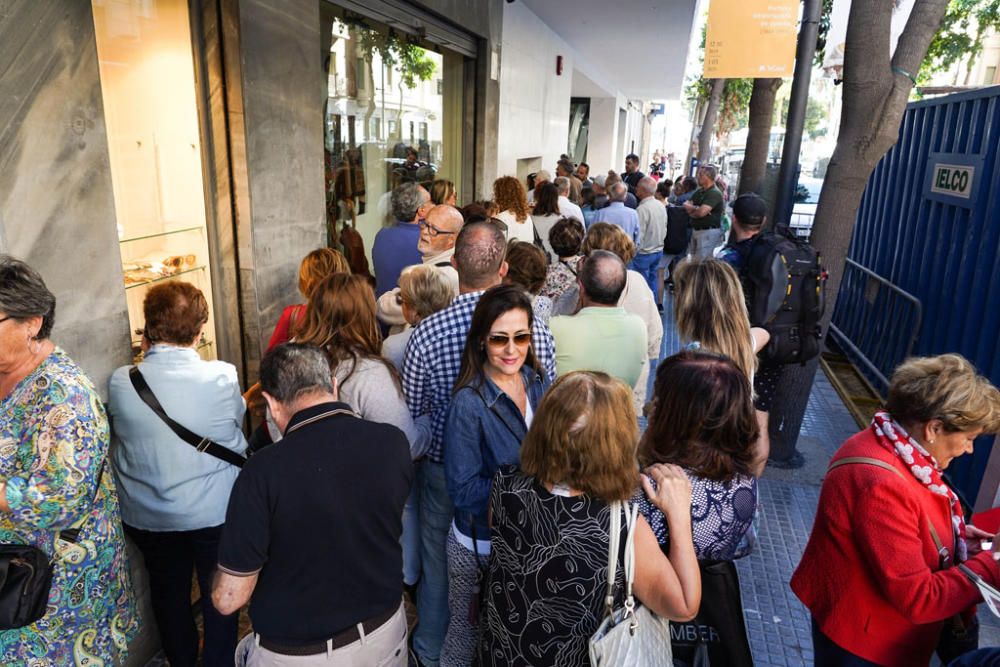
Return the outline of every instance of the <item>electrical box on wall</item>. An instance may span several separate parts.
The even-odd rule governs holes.
[[[557,55],[556,60],[556,75],[561,76],[563,69],[563,55]]]

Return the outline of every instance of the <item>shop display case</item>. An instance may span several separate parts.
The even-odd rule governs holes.
[[[209,301],[210,317],[197,348],[204,359],[216,359],[210,271],[211,256],[207,236],[201,148],[188,5],[186,0],[94,1],[93,6],[117,220],[117,226],[134,358],[140,358],[143,319],[142,304],[149,287],[167,280],[183,280],[197,286]]]

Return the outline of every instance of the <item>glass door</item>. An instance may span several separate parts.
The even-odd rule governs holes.
[[[466,57],[331,3],[321,1],[322,29],[325,66],[325,161],[328,233],[332,246],[345,225],[357,228],[369,253],[376,233],[384,225],[393,224],[389,195],[394,187],[406,181],[418,182],[430,191],[434,180],[450,180],[458,190],[458,202],[463,202],[463,172],[463,86]]]

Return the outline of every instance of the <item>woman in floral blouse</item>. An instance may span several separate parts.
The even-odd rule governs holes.
[[[93,385],[74,362],[49,340],[56,300],[37,273],[24,263],[0,254],[0,544],[31,544],[53,557],[53,576],[46,615],[28,626],[0,631],[0,665],[110,665],[124,663],[129,642],[138,631],[139,622],[131,587],[116,491],[105,459],[109,448],[109,430],[106,415]],[[76,540],[60,539],[62,530],[79,529]]]
[[[554,253],[558,256],[558,260],[549,265],[546,278],[539,295],[547,297],[554,302],[567,291],[571,288],[576,286],[576,275],[581,257],[580,250],[585,234],[583,223],[573,218],[563,218],[556,223],[549,232],[549,241]]]

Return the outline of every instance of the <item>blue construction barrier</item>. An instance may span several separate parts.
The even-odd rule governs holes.
[[[1000,144],[1000,86],[909,103],[901,126],[899,141],[881,161],[867,183],[848,255],[857,264],[847,269],[834,314],[832,338],[853,348],[849,353],[883,393],[886,388],[877,376],[890,377],[893,368],[910,352],[923,356],[955,351],[963,355],[996,384],[1000,384],[1000,190],[999,148]],[[953,462],[948,477],[971,503],[975,501],[995,439],[986,436],[977,440],[974,455]],[[889,307],[883,284],[916,298],[923,313],[913,318],[906,304]]]

